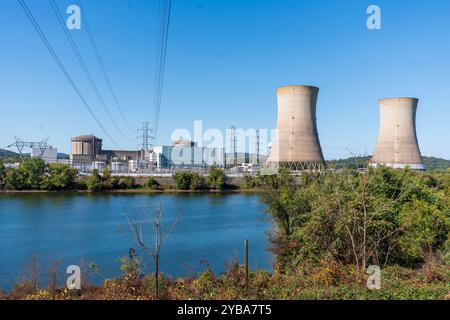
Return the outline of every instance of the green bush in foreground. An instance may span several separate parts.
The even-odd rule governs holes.
[[[382,266],[397,265],[414,267],[424,262],[427,256],[438,256],[442,252],[448,252],[450,228],[450,199],[448,195],[449,184],[446,175],[426,175],[406,170],[396,170],[385,168],[369,169],[364,175],[352,170],[337,174],[305,174],[297,178],[287,175],[279,174],[276,186],[267,187],[261,197],[269,212],[275,219],[279,227],[278,233],[272,237],[273,248],[279,263],[288,269],[304,261],[316,262],[326,258],[330,258],[341,263],[354,265],[358,270],[363,271],[371,264]]]

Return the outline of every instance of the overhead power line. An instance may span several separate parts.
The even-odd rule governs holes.
[[[123,89],[125,90],[129,100],[130,104],[132,104],[136,101],[129,89],[126,85],[128,83],[127,78],[125,75],[123,64],[118,53],[119,49],[118,43],[115,35],[113,31],[111,20],[111,15],[107,3],[107,2],[111,0],[103,0],[102,2],[104,11],[105,13],[108,30],[113,46],[113,53],[120,72]],[[135,131],[132,127],[127,124],[130,129],[134,132]]]
[[[131,141],[123,132],[119,126],[110,112],[108,107],[94,80],[72,36],[68,30],[66,26],[63,18],[55,1],[56,0],[49,0],[49,2],[58,21],[58,22],[71,46],[71,47],[89,82],[95,94],[107,115],[120,135],[127,140]]]
[[[131,127],[119,102],[116,94],[111,82],[104,63],[91,29],[86,11],[86,8],[82,5],[81,0],[78,0],[78,3],[83,13],[83,22],[89,37],[90,42],[101,70],[107,84],[112,97],[117,108],[120,114],[122,119],[126,125],[130,130],[134,131],[135,130]]]
[[[33,15],[29,8],[26,4],[24,0],[17,0],[19,4],[41,39],[60,69],[63,73],[78,97],[94,119],[98,125],[115,146],[120,147],[105,128],[95,114],[83,95],[82,94],[74,81],[56,53],[51,44],[43,32]]]
[[[155,77],[154,100],[154,134],[156,138],[158,132],[160,112],[161,108],[166,61],[169,30],[171,14],[171,0],[159,0],[158,21],[158,36],[157,43],[156,66]]]

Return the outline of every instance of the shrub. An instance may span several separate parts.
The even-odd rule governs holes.
[[[173,178],[175,181],[177,188],[181,190],[187,190],[190,188],[191,184],[192,174],[188,172],[178,172],[173,175]]]
[[[384,265],[397,264],[407,266],[423,262],[427,254],[439,252],[444,249],[450,230],[449,200],[447,196],[438,189],[439,184],[420,174],[407,170],[396,170],[385,168],[369,169],[364,175],[352,170],[337,174],[304,174],[300,177],[278,175],[276,186],[266,186],[266,190],[261,197],[269,213],[276,219],[280,231],[273,238],[273,249],[279,263],[285,266],[290,264],[297,265],[303,261],[316,262],[326,258],[331,258],[342,264],[352,264],[360,270],[364,270],[369,264]]]
[[[11,168],[7,170],[5,178],[5,184],[8,189],[23,190],[39,190],[42,185],[42,180],[43,180],[46,167],[45,163],[42,159],[34,158],[29,158],[31,159],[26,159],[20,164],[18,168]]]
[[[122,188],[129,189],[133,189],[137,187],[135,178],[127,176],[120,179],[120,184]]]
[[[223,190],[226,186],[228,178],[227,177],[224,170],[219,168],[215,166],[212,166],[209,171],[209,179],[208,177],[209,183],[209,187],[213,189],[219,190]]]
[[[88,190],[93,191],[99,191],[103,189],[102,179],[103,178],[99,175],[98,170],[94,169],[91,174],[87,179],[86,183]]]
[[[196,173],[195,173],[191,175],[190,189],[193,190],[200,190],[204,188],[205,186],[205,179],[200,174]]]
[[[161,186],[159,182],[154,178],[153,177],[149,177],[146,184],[148,188],[153,190],[157,190],[161,189]]]
[[[48,190],[72,190],[77,188],[77,177],[78,171],[66,165],[62,164],[48,164],[47,174],[43,178],[42,184],[41,188]]]
[[[118,177],[114,176],[111,175],[111,171],[108,169],[104,169],[102,173],[102,183],[103,189],[117,189],[121,188],[120,180]]]
[[[4,184],[5,181],[4,181],[6,173],[6,171],[3,161],[0,160],[0,188],[3,188]]]

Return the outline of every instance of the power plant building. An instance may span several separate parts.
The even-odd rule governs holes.
[[[93,135],[82,135],[71,139],[71,149],[70,160],[73,165],[83,167],[89,165],[95,161],[106,161],[107,157],[104,155],[102,155],[102,140],[98,138]]]
[[[174,168],[178,167],[197,168],[206,167],[214,165],[222,167],[225,165],[225,148],[198,147],[198,144],[190,141],[174,141],[171,146],[161,146],[153,148],[158,168]]]
[[[404,168],[408,167],[415,170],[425,170],[420,151],[416,131],[416,113],[419,99],[414,98],[392,98],[379,100],[380,118],[380,124],[377,143],[375,149],[371,162],[371,166],[386,166],[396,168]]]
[[[50,147],[48,148],[43,149],[37,148],[32,148],[31,155],[32,158],[39,158],[43,160],[47,163],[57,163],[58,161],[58,149],[56,148]]]
[[[131,161],[144,161],[146,156],[146,151],[142,150],[134,150],[130,151],[124,150],[102,150],[102,139],[98,138],[93,135],[83,135],[71,139],[72,147],[70,157],[70,161],[74,167],[87,170],[95,168],[103,168],[110,163],[111,167],[124,169],[124,167],[128,167]]]
[[[293,171],[310,170],[321,170],[326,166],[320,144],[316,121],[316,110],[319,88],[310,86],[286,86],[277,89],[278,105],[278,112],[277,131],[273,140],[269,160],[270,165],[274,166],[287,168]]]

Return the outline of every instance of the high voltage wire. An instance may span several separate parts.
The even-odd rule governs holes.
[[[143,6],[144,22],[143,32],[144,36],[144,82],[145,98],[148,98],[149,88],[149,56],[148,25],[148,14],[146,5],[144,2]]]
[[[71,77],[69,73],[54,50],[51,44],[43,32],[24,0],[17,0],[22,9],[31,23],[55,61],[60,69],[63,73],[77,95],[89,112],[99,126],[108,138],[120,149],[120,147],[105,128],[97,117],[88,103]]]
[[[168,38],[171,14],[171,0],[160,0],[158,14],[159,14],[158,21],[158,35],[157,44],[156,67],[155,78],[154,101],[155,108],[154,113],[154,132],[155,138],[158,130],[163,88],[167,50]]]
[[[126,125],[130,130],[135,131],[130,125],[126,118],[122,108],[117,98],[117,96],[111,82],[108,74],[106,70],[105,65],[101,56],[90,26],[86,12],[86,8],[82,5],[81,0],[78,0],[78,3],[83,13],[83,21],[87,31],[89,38],[91,44],[103,75],[108,86],[109,90],[122,119]]]
[[[127,83],[124,70],[123,65],[120,58],[119,57],[118,52],[119,52],[116,38],[113,31],[111,24],[111,18],[107,3],[108,0],[103,0],[102,2],[104,11],[105,13],[108,30],[112,43],[114,48],[113,53],[120,71],[122,83],[124,84],[123,87],[126,92],[129,99],[130,103],[135,102],[135,100],[130,91],[125,85]],[[136,131],[132,127],[128,125],[128,122],[127,125],[132,131]]]
[[[85,74],[95,94],[107,115],[119,133],[124,138],[129,141],[131,140],[124,134],[110,112],[103,98],[103,97],[95,83],[91,74],[73,38],[68,30],[66,26],[63,18],[55,1],[56,0],[48,0],[58,21],[60,26],[63,30],[67,39],[69,42],[73,51]]]

